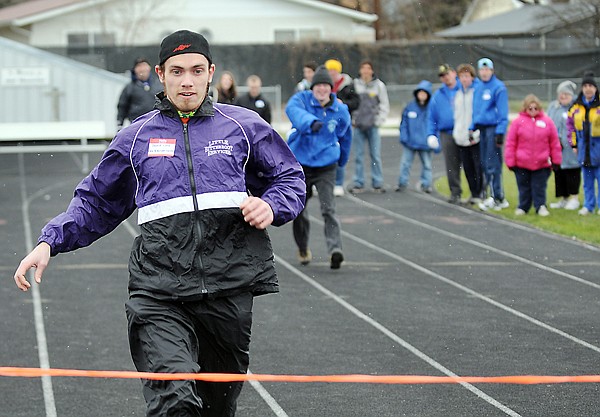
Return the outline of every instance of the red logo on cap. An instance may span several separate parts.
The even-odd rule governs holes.
[[[192,45],[190,44],[181,44],[172,51],[174,52],[181,51],[186,49],[190,47]]]

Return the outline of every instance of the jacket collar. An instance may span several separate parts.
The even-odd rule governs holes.
[[[164,114],[170,117],[179,117],[176,109],[164,93],[164,91],[160,91],[156,96],[158,100],[155,105],[155,108],[162,112]],[[214,116],[214,109],[213,104],[211,99],[208,95],[202,103],[200,107],[192,117],[192,118],[201,117],[207,117]]]

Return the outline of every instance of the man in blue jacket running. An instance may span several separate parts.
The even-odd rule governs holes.
[[[509,203],[505,198],[502,181],[502,173],[503,163],[502,146],[504,142],[504,138],[508,125],[508,95],[504,83],[497,78],[494,72],[494,64],[490,58],[481,58],[477,64],[479,77],[481,82],[476,85],[473,100],[473,130],[480,130],[480,152],[485,184],[489,186],[490,192],[487,198],[478,206],[483,211],[491,209],[498,210],[509,207]]]
[[[352,138],[351,119],[347,105],[341,102],[332,91],[333,81],[326,67],[319,67],[312,78],[311,90],[298,92],[290,99],[286,108],[286,112],[292,124],[292,129],[288,139],[288,144],[302,166],[306,177],[307,201],[312,195],[312,186],[316,186],[324,222],[324,231],[332,269],[339,269],[343,259],[340,223],[335,214],[335,200],[333,192],[335,184],[337,166],[343,167],[348,162]],[[311,262],[312,255],[308,245],[310,224],[306,207],[293,222],[294,238],[299,250],[298,256],[301,264],[305,265]]]

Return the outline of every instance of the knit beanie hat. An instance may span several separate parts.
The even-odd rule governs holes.
[[[169,35],[162,40],[159,55],[159,65],[163,65],[165,61],[171,57],[181,54],[196,53],[204,55],[206,57],[210,64],[212,64],[212,59],[208,42],[202,35],[197,33],[186,30],[180,30]]]
[[[582,79],[582,87],[584,84],[588,84],[592,85],[597,88],[597,84],[595,79],[594,77],[594,73],[590,71],[586,72],[585,72]]]
[[[325,62],[325,68],[328,70],[335,70],[340,73],[342,72],[342,63],[338,60],[334,59],[330,59]]]
[[[557,88],[557,94],[566,93],[572,96],[575,96],[576,88],[576,84],[569,80],[567,80],[560,83]]]
[[[312,82],[310,87],[312,90],[314,86],[318,84],[329,84],[333,89],[333,82],[331,77],[329,74],[328,70],[323,66],[319,66],[315,72],[313,76]]]

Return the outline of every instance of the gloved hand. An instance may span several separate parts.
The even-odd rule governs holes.
[[[427,145],[432,149],[438,149],[440,144],[438,138],[434,135],[429,135],[427,138]]]
[[[502,145],[504,142],[504,135],[502,134],[496,134],[495,137],[495,141],[497,145]]]
[[[323,122],[319,120],[316,120],[310,125],[312,132],[316,133],[317,132],[323,127]]]

